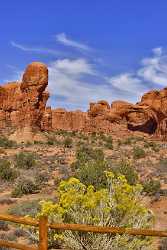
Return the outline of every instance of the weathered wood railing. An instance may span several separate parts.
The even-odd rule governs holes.
[[[144,236],[165,237],[167,237],[167,232],[147,229],[139,229],[115,227],[110,227],[94,226],[79,224],[49,224],[47,218],[48,217],[40,217],[39,221],[27,218],[8,215],[0,215],[0,221],[6,221],[13,222],[18,224],[27,225],[40,228],[39,229],[39,243],[38,247],[35,247],[27,246],[17,243],[0,240],[0,246],[24,250],[47,250],[48,248],[48,228],[53,229],[64,231],[65,230],[77,231],[86,232],[101,233],[122,234],[126,233],[127,234],[135,236],[141,235]]]

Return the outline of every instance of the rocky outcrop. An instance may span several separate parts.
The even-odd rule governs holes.
[[[45,112],[45,108],[49,95],[45,90],[48,84],[48,70],[46,66],[42,63],[34,62],[27,67],[20,82],[12,82],[0,87],[0,130],[4,133],[12,135],[15,137],[19,136],[20,140],[30,136],[30,134],[42,129],[41,121]]]
[[[27,67],[20,82],[12,82],[0,87],[0,131],[8,135],[13,139],[26,140],[30,140],[41,139],[39,131],[58,130],[84,131],[89,132],[97,131],[120,134],[124,132],[125,134],[131,131],[138,131],[150,135],[154,135],[160,138],[167,139],[167,87],[160,91],[154,90],[143,95],[140,102],[133,104],[123,101],[114,101],[111,105],[107,102],[103,100],[90,104],[88,112],[83,112],[79,110],[75,111],[68,111],[62,108],[52,109],[46,106],[49,94],[46,90],[48,83],[48,72],[47,67],[43,64],[38,62],[34,62]]]

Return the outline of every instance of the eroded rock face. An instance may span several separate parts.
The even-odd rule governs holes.
[[[46,103],[48,99],[49,95],[45,90],[48,84],[48,71],[46,66],[42,63],[34,62],[27,67],[23,76],[22,81],[9,83],[5,85],[0,87],[0,127],[1,131],[11,134],[17,130],[31,131],[37,131],[42,129],[41,123],[42,119],[45,112]]]
[[[11,138],[23,140],[25,138],[31,140],[41,137],[37,133],[38,131],[55,130],[59,130],[84,131],[88,132],[99,131],[109,133],[114,133],[121,134],[123,130],[125,134],[131,131],[137,131],[152,135],[158,136],[160,138],[167,139],[167,87],[160,91],[154,90],[143,95],[140,102],[133,104],[123,101],[114,101],[111,105],[107,102],[103,100],[96,103],[91,103],[88,112],[83,112],[79,110],[75,111],[67,111],[61,108],[53,109],[46,106],[49,94],[46,90],[48,83],[48,68],[43,64],[38,62],[34,62],[27,67],[20,82],[12,82],[0,87],[0,131],[11,135]]]

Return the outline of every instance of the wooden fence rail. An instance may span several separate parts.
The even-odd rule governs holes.
[[[120,234],[127,234],[135,236],[140,236],[138,235],[146,236],[163,237],[167,237],[167,232],[147,229],[121,228],[123,227],[110,227],[94,226],[79,224],[49,224],[48,221],[47,217],[41,217],[38,222],[37,220],[22,217],[7,215],[0,215],[0,221],[7,221],[19,224],[32,226],[34,227],[38,227],[39,229],[39,243],[38,247],[35,247],[27,246],[17,243],[0,240],[0,246],[24,250],[47,250],[48,248],[48,228],[62,231],[67,230],[85,232],[101,233]]]

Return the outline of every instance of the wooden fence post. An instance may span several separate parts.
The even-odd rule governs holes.
[[[48,248],[48,218],[43,216],[43,217],[40,218],[39,223],[39,250],[47,250]]]

